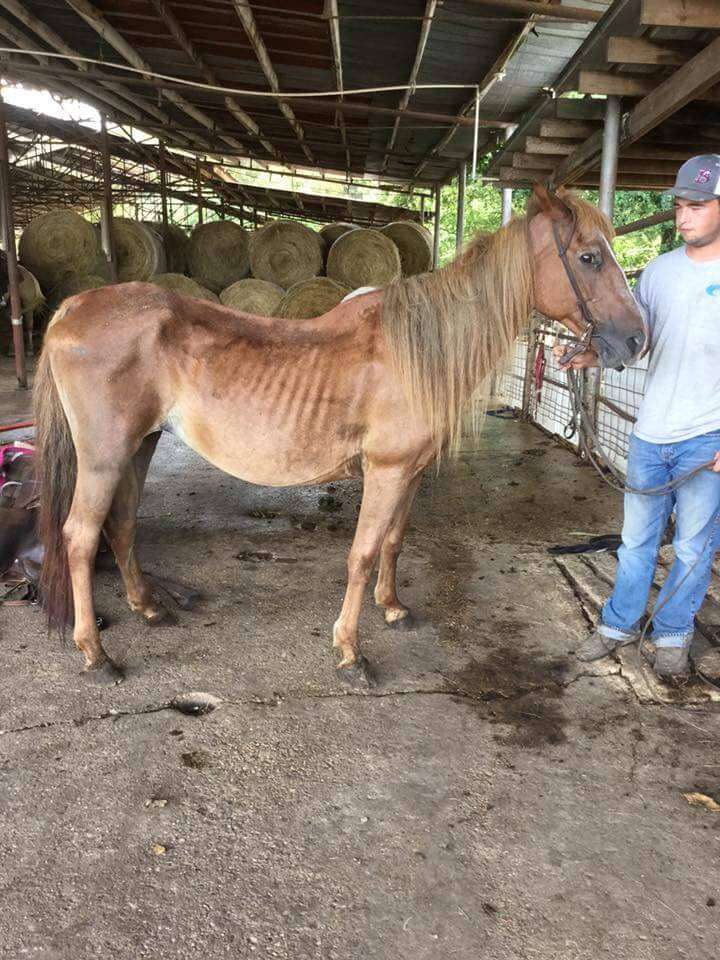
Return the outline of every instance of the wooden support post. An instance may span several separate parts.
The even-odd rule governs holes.
[[[8,146],[4,101],[0,93],[0,191],[2,195],[0,199],[3,210],[4,234],[9,286],[12,336],[15,356],[15,368],[19,388],[27,389],[27,379],[22,309],[15,240],[14,221],[11,192]]]
[[[102,171],[103,177],[103,197],[101,213],[101,244],[109,268],[111,282],[117,282],[117,262],[113,226],[112,176],[108,136],[105,116],[101,114]]]
[[[461,163],[458,172],[457,203],[456,230],[456,252],[460,253],[463,243],[465,220],[465,205],[466,179],[467,163]]]
[[[197,202],[198,209],[197,218],[198,224],[203,225],[203,200],[202,189],[201,166],[199,156],[196,160],[196,180]]]
[[[165,147],[165,143],[161,140],[159,144],[159,164],[161,209],[162,223],[165,228],[168,226],[168,212],[167,189],[167,177]]]
[[[438,270],[439,264],[440,229],[441,227],[441,188],[439,185],[435,187],[434,227],[433,242],[433,268]]]

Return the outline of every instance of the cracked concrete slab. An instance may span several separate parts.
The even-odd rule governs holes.
[[[418,618],[414,630],[389,631],[368,598],[362,617],[363,643],[380,681],[369,695],[350,695],[337,682],[329,635],[342,595],[346,556],[359,500],[357,483],[312,490],[265,490],[225,477],[176,444],[163,438],[141,510],[139,553],[150,570],[200,588],[205,596],[194,611],[175,611],[176,623],[152,630],[132,619],[113,571],[98,574],[97,603],[109,622],[104,641],[127,669],[121,686],[88,686],[72,646],[49,639],[34,608],[0,608],[0,954],[7,958],[149,960],[236,957],[433,960],[440,956],[497,960],[593,960],[605,956],[644,960],[714,957],[719,927],[718,817],[685,801],[683,792],[700,791],[720,799],[717,706],[641,705],[614,661],[578,665],[571,653],[589,629],[586,614],[545,547],[618,529],[622,504],[564,449],[525,424],[490,419],[482,447],[424,480],[401,561],[400,588]],[[215,710],[195,717],[169,707],[175,696],[193,691],[217,697]]]

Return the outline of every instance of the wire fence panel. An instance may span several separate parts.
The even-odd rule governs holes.
[[[561,437],[577,449],[578,437],[575,431],[568,436],[568,429],[572,416],[567,376],[552,353],[554,342],[569,338],[563,328],[546,322],[537,322],[530,334],[518,339],[509,365],[496,381],[495,400],[517,410],[521,415],[550,433]],[[601,371],[596,392],[588,392],[586,406],[595,423],[598,436],[611,463],[622,472],[626,472],[629,441],[643,395],[648,360],[646,356],[634,366],[620,371],[605,369]],[[528,341],[528,336],[532,337],[532,346]]]
[[[572,418],[567,376],[552,353],[552,348],[556,341],[562,336],[554,326],[541,325],[534,330],[533,369],[533,376],[529,392],[529,418],[548,431],[576,443],[577,439],[574,433],[570,436],[566,436],[566,429]]]
[[[519,410],[523,409],[524,388],[528,350],[528,343],[527,334],[516,341],[514,349],[509,365],[497,378],[495,389],[495,398],[501,403]]]
[[[627,465],[627,452],[630,438],[644,390],[647,365],[647,356],[635,366],[618,371],[610,369],[603,370],[598,397],[595,420],[599,439],[611,463],[625,473]]]

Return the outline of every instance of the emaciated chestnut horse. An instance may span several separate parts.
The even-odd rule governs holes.
[[[322,317],[300,321],[253,316],[204,301],[180,297],[150,284],[132,283],[84,292],[64,302],[49,325],[35,385],[45,562],[41,587],[51,626],[62,627],[74,617],[74,641],[85,657],[85,670],[113,678],[117,672],[99,640],[92,591],[93,567],[101,530],[106,534],[123,577],[130,607],[152,623],[163,616],[143,575],[135,550],[136,514],[148,466],[161,431],[170,431],[220,469],[253,484],[280,486],[322,483],[340,478],[364,477],[362,504],[349,557],[347,590],[332,634],[342,676],[353,682],[368,682],[367,664],[359,651],[358,622],[364,591],[379,555],[379,570],[374,595],[389,625],[400,625],[409,612],[396,595],[396,564],[411,507],[424,468],[458,446],[465,412],[491,374],[506,362],[514,341],[534,308],[582,335],[585,326],[578,300],[559,255],[558,235],[567,247],[568,262],[596,319],[593,341],[605,366],[631,362],[646,340],[641,317],[610,247],[611,226],[597,209],[570,194],[536,189],[527,214],[491,235],[478,236],[450,266],[346,301]]]

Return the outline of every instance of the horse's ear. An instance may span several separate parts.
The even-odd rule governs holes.
[[[541,212],[545,214],[551,219],[558,222],[572,220],[572,211],[559,195],[550,191],[542,183],[535,183],[533,190],[533,195],[535,202],[536,212]]]

